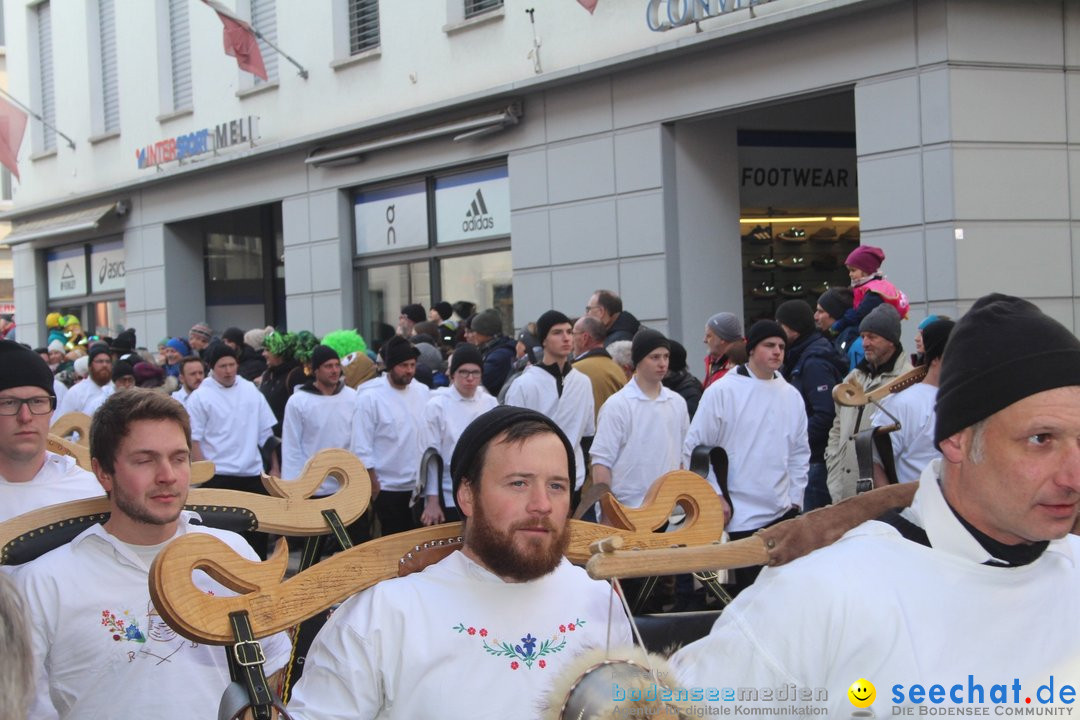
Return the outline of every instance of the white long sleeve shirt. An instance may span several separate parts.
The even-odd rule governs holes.
[[[92,417],[94,413],[115,390],[114,384],[110,381],[104,385],[99,386],[89,377],[72,386],[64,395],[53,415],[51,422],[55,423],[62,416],[71,412],[80,412]]]
[[[400,492],[411,491],[416,487],[423,447],[424,434],[423,425],[424,410],[430,390],[416,379],[403,389],[394,388],[386,375],[361,385],[356,393],[351,445],[352,450],[368,468],[375,471],[381,489]]]
[[[214,717],[230,676],[224,647],[196,644],[179,636],[163,621],[150,599],[148,584],[149,562],[96,524],[68,543],[18,568],[12,577],[26,598],[37,678],[36,694],[29,718],[126,720],[137,716],[163,720]],[[196,515],[185,511],[176,536],[192,532],[216,536],[248,560],[259,560],[240,536],[230,532],[189,524]],[[262,641],[268,675],[283,666],[292,650],[286,634],[280,633]],[[199,570],[193,576],[197,587],[217,595],[234,594]]]
[[[683,453],[685,466],[689,467],[689,459],[694,448],[699,445],[723,447],[728,457],[728,488],[733,507],[733,515],[727,527],[728,531],[745,531],[761,528],[785,514],[792,506],[801,507],[806,484],[810,456],[805,405],[798,391],[776,373],[772,379],[765,380],[740,372],[746,366],[740,366],[707,388],[688,431]],[[716,481],[710,468],[710,482]]]
[[[465,398],[453,386],[431,393],[424,412],[425,430],[423,449],[436,448],[443,460],[443,470],[441,486],[446,507],[455,507],[450,472],[450,463],[454,449],[464,429],[479,415],[497,406],[499,402],[480,385],[472,398]],[[425,495],[435,495],[438,491],[440,483],[432,471],[427,480]]]
[[[419,573],[384,581],[346,601],[320,631],[307,656],[303,675],[293,692],[288,711],[297,720],[347,720],[439,718],[443,720],[495,720],[510,717],[537,718],[550,685],[584,649],[606,647],[610,620],[613,647],[631,643],[629,624],[608,584],[590,579],[585,572],[564,559],[554,572],[531,582],[507,583],[457,551]]]
[[[942,456],[933,441],[936,420],[935,405],[938,387],[919,382],[897,394],[888,396],[880,401],[880,407],[887,410],[900,422],[900,428],[889,434],[894,457],[898,482],[911,482],[917,480],[930,462]],[[887,426],[895,421],[879,409],[870,421],[873,427]],[[876,448],[873,459],[880,462]]]
[[[334,448],[349,449],[352,435],[352,420],[355,407],[355,391],[344,384],[333,395],[324,395],[310,383],[297,387],[286,403],[282,431],[282,478],[290,480],[299,477],[304,465],[318,450]],[[327,478],[316,492],[316,496],[328,495],[335,491],[338,483],[331,478]]]
[[[584,482],[586,471],[580,439],[595,435],[595,419],[593,394],[591,382],[586,375],[573,368],[563,378],[563,389],[560,397],[555,377],[550,372],[536,365],[530,365],[513,383],[506,395],[505,404],[535,410],[551,418],[562,430],[573,446],[576,466],[575,488],[579,490]]]
[[[639,507],[648,489],[664,473],[680,468],[683,446],[690,422],[685,399],[662,385],[658,398],[650,398],[640,388],[635,377],[608,399],[600,409],[595,438],[590,450],[592,464],[605,466],[612,471],[611,489],[617,500],[628,507]]]
[[[962,525],[944,500],[938,478],[940,459],[924,470],[912,506],[901,514],[926,532],[931,548],[904,538],[892,527],[876,520],[863,523],[831,545],[778,568],[766,567],[754,584],[728,605],[708,636],[679,650],[672,660],[682,685],[702,687],[826,689],[828,699],[811,704],[827,711],[828,717],[847,718],[853,710],[846,691],[853,681],[864,677],[877,687],[872,709],[877,718],[897,717],[898,706],[909,706],[916,717],[928,708],[944,715],[946,707],[992,705],[991,690],[996,683],[1006,687],[1008,701],[988,711],[990,717],[1047,709],[1036,696],[1037,687],[1055,680],[1055,700],[1063,683],[1075,685],[1080,625],[1075,599],[1080,595],[1080,538],[1074,535],[1053,541],[1036,561],[1016,568],[984,565],[992,557]],[[915,683],[924,690],[919,710],[909,697]],[[945,690],[938,703],[929,700],[928,690],[937,683]],[[757,706],[812,705],[807,703],[758,702]],[[983,688],[968,701],[969,674],[971,684]],[[713,704],[731,706],[749,704],[720,701]],[[1014,702],[1013,679],[1021,684]],[[957,684],[960,704],[950,695]]]
[[[0,522],[40,508],[55,504],[104,495],[104,490],[93,474],[79,467],[73,457],[60,455],[46,451],[43,465],[32,479],[26,482],[10,482],[0,476]]]
[[[185,403],[191,420],[192,440],[198,442],[205,458],[214,462],[216,473],[221,475],[247,477],[259,475],[263,469],[260,447],[271,437],[276,420],[265,398],[254,384],[238,375],[232,387],[224,387],[211,375],[207,376]]]

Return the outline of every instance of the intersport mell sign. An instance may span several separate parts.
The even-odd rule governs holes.
[[[662,32],[740,10],[768,3],[773,0],[647,0],[646,9],[646,21],[650,30]]]

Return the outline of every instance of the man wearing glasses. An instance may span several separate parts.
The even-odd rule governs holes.
[[[14,341],[0,341],[0,522],[33,510],[53,504],[102,495],[103,491],[93,474],[78,467],[72,457],[58,455],[46,450],[50,422],[56,403],[53,387],[53,376],[44,360],[32,351]]]

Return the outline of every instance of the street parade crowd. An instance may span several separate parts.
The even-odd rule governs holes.
[[[655,479],[708,453],[707,485],[723,499],[730,541],[883,486],[919,482],[911,507],[858,526],[837,541],[781,568],[741,567],[726,577],[727,605],[709,634],[673,653],[671,685],[827,688],[829,714],[851,713],[846,687],[860,678],[878,679],[878,717],[888,713],[889,687],[958,681],[1038,683],[1076,663],[1077,544],[1070,534],[1080,504],[1080,340],[1027,300],[996,294],[979,299],[962,318],[913,317],[905,294],[884,276],[882,250],[863,244],[845,259],[852,287],[830,288],[812,305],[795,298],[746,328],[738,315],[719,309],[705,325],[699,381],[686,347],[638,321],[615,292],[599,289],[586,299],[577,318],[552,308],[511,335],[500,312],[464,302],[403,306],[395,334],[372,348],[353,328],[317,336],[271,328],[213,330],[204,322],[144,349],[131,329],[110,338],[87,337],[77,317],[49,314],[47,346],[34,349],[17,343],[13,318],[0,345],[0,523],[52,504],[107,494],[111,515],[63,546],[0,573],[0,718],[213,717],[230,677],[224,648],[186,641],[161,619],[147,589],[148,568],[167,542],[188,533],[209,533],[249,560],[267,557],[268,536],[211,529],[185,507],[192,461],[212,460],[215,475],[201,486],[264,493],[262,473],[295,480],[318,450],[344,448],[362,460],[372,480],[372,510],[346,529],[353,544],[440,523],[464,520],[464,546],[421,572],[380,583],[343,603],[313,642],[287,708],[293,718],[538,717],[553,677],[586,649],[632,645],[632,626],[620,598],[566,559],[570,515],[604,523],[597,499],[608,491],[625,508],[641,507]],[[721,605],[691,575],[675,575],[637,609],[647,612],[701,610]],[[92,472],[46,447],[50,424],[73,412],[89,415]],[[862,408],[833,401],[840,382],[869,394],[905,375],[910,385]],[[290,637],[278,633],[262,641],[266,673],[281,671],[290,659]],[[902,322],[918,322],[913,351],[901,345]],[[231,592],[207,575],[199,586],[212,595]],[[331,496],[339,485],[328,476],[314,496]]]

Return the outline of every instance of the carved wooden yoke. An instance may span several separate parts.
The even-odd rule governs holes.
[[[329,531],[323,512],[334,509],[345,524],[353,522],[363,514],[369,503],[371,491],[370,478],[362,462],[346,450],[324,450],[316,454],[306,465],[300,478],[289,482],[264,475],[263,482],[271,496],[224,489],[191,489],[185,507],[202,514],[205,524],[294,536],[310,536],[324,534]],[[110,510],[108,498],[100,497],[49,506],[0,523],[0,564],[19,564],[71,540],[88,526],[106,520]],[[325,478],[332,475],[342,484],[335,494],[319,498],[310,497]]]
[[[195,641],[222,645],[234,642],[228,613],[247,610],[256,638],[286,629],[379,582],[417,569],[446,555],[460,545],[461,523],[450,523],[383,537],[341,552],[284,581],[288,558],[284,543],[280,542],[270,558],[262,563],[248,561],[214,538],[199,533],[179,538],[160,553],[151,570],[150,591],[156,609],[176,632]],[[591,556],[590,545],[616,535],[625,547],[642,549],[700,545],[720,540],[725,519],[721,500],[702,477],[687,471],[674,471],[659,478],[650,490],[642,507],[635,509],[622,507],[610,496],[601,501],[606,516],[615,518],[616,527],[570,520],[571,539],[566,557],[582,566]],[[232,597],[207,596],[192,583],[192,571],[203,570],[239,595]],[[652,531],[666,522],[676,504],[688,514],[680,529],[663,534]]]
[[[91,424],[91,417],[78,411],[62,415],[50,428],[50,433],[47,439],[47,449],[57,454],[74,457],[78,466],[88,471],[93,472],[89,448],[89,431]],[[215,473],[214,463],[205,460],[191,463],[191,485],[197,486],[212,478]],[[74,432],[78,432],[78,441],[73,441],[67,438]]]

